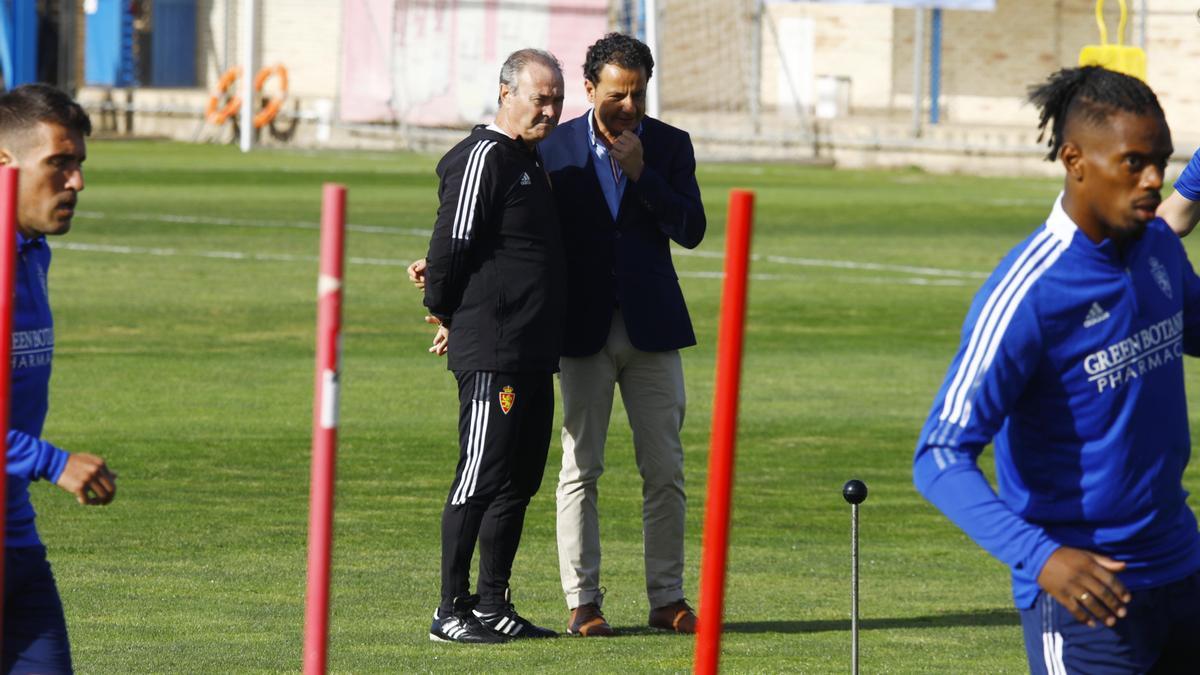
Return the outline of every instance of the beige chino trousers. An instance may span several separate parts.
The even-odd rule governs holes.
[[[682,445],[680,439],[686,404],[682,366],[679,352],[642,352],[630,344],[620,311],[615,311],[606,346],[598,354],[579,358],[563,357],[560,362],[564,422],[562,433],[563,459],[557,489],[557,536],[561,581],[569,609],[588,603],[601,603],[600,578],[601,551],[597,502],[597,482],[604,470],[605,445],[613,401],[614,385],[618,385],[632,431],[635,459],[643,481],[643,539],[647,595],[652,609],[683,599],[685,499]]]

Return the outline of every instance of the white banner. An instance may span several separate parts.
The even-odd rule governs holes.
[[[900,8],[908,8],[919,7],[958,10],[995,11],[995,0],[803,0],[815,4],[881,4],[890,5]],[[773,3],[786,2],[797,2],[802,0],[768,0]]]

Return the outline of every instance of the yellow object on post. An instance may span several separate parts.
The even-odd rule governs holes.
[[[1135,77],[1143,81],[1147,78],[1146,52],[1137,47],[1124,45],[1124,37],[1127,18],[1127,8],[1125,0],[1119,0],[1120,14],[1116,44],[1108,44],[1107,31],[1103,15],[1103,0],[1097,0],[1095,14],[1100,33],[1101,45],[1086,45],[1079,54],[1079,66],[1098,66]]]

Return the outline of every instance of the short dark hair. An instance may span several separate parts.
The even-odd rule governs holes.
[[[652,76],[654,60],[648,46],[635,38],[621,33],[614,32],[606,35],[588,48],[583,68],[586,79],[594,84],[598,84],[600,71],[608,64],[631,70],[644,69],[648,81]]]
[[[22,85],[0,95],[0,136],[6,136],[14,132],[23,131],[39,123],[53,123],[86,136],[90,135],[92,128],[89,116],[80,105],[64,92],[52,86],[38,83]]]
[[[1099,124],[1118,110],[1136,114],[1165,116],[1157,97],[1147,84],[1137,78],[1097,66],[1086,66],[1059,70],[1050,76],[1045,83],[1029,87],[1028,100],[1039,108],[1039,143],[1044,138],[1046,129],[1050,127],[1047,160],[1055,161],[1064,142],[1064,132],[1069,119],[1079,117]]]

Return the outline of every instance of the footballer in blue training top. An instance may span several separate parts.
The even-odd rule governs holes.
[[[1011,568],[1014,600],[1021,615],[1030,668],[1034,674],[1188,672],[1200,659],[1200,533],[1181,481],[1191,451],[1182,356],[1200,354],[1200,283],[1176,234],[1157,215],[1166,163],[1173,149],[1164,114],[1153,92],[1140,80],[1097,67],[1061,70],[1030,92],[1044,131],[1049,125],[1050,155],[1066,169],[1065,186],[1045,222],[1006,256],[976,296],[966,318],[961,342],[916,445],[913,479],[920,492],[984,548]],[[987,444],[994,443],[998,495],[976,464]]]
[[[71,493],[83,504],[103,505],[115,498],[115,477],[100,457],[63,451],[40,437],[47,414],[54,336],[47,280],[51,256],[46,236],[65,234],[70,228],[78,195],[84,188],[82,165],[86,157],[85,137],[91,132],[90,121],[81,107],[62,92],[44,84],[23,85],[0,95],[0,166],[15,166],[19,171],[16,244],[15,305],[13,316],[11,401],[6,455],[7,493],[4,551],[3,628],[0,673],[69,673],[73,669],[62,605],[46,554],[35,527],[35,513],[29,499],[30,482],[44,479]]]

